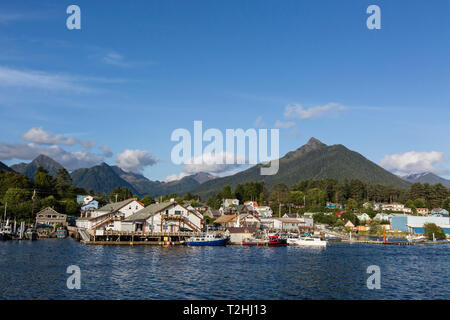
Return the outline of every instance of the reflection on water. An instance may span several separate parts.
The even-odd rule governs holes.
[[[245,247],[170,247],[138,246],[89,246],[66,239],[48,239],[31,242],[19,241],[0,242],[0,298],[5,299],[450,299],[450,245],[389,246],[340,243],[332,244],[325,248],[287,247],[283,248]],[[78,265],[81,269],[81,290],[70,290],[66,288],[66,268],[70,265]],[[368,265],[378,265],[381,269],[381,290],[369,290],[366,286]]]

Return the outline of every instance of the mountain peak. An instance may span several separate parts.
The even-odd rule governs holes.
[[[314,148],[326,146],[327,145],[323,143],[319,140],[313,137],[311,137],[308,142],[307,142],[305,146],[312,147]]]

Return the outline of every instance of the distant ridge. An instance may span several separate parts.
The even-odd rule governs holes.
[[[405,176],[401,176],[402,179],[409,182],[414,183],[428,183],[433,185],[436,184],[440,183],[445,186],[445,187],[450,188],[450,180],[441,177],[431,172],[421,172],[423,173],[418,173],[410,174]]]
[[[264,181],[269,188],[279,183],[284,183],[289,186],[298,183],[303,180],[314,179],[334,178],[339,180],[350,179],[357,179],[376,184],[388,185],[407,188],[410,184],[359,154],[346,148],[341,144],[328,146],[315,138],[311,138],[307,143],[296,150],[288,153],[280,159],[279,170],[276,175],[268,176],[264,176],[260,175],[260,164],[230,176],[216,179],[212,181],[206,182],[191,192],[201,195],[203,200],[213,194],[219,192],[226,184],[234,187],[238,184],[250,181]]]
[[[13,172],[14,170],[7,166],[7,165],[0,161],[0,171],[2,171]]]
[[[56,176],[58,169],[62,169],[63,166],[51,158],[45,155],[41,154],[28,164],[24,163],[13,165],[11,167],[14,171],[26,175],[30,179],[34,179],[34,175],[39,167],[42,167],[49,172],[50,175]]]
[[[72,181],[74,186],[88,190],[92,189],[93,191],[108,194],[116,187],[126,187],[130,189],[133,194],[138,193],[136,189],[129,183],[123,179],[114,171],[112,167],[105,163],[101,163],[101,164],[87,169],[85,168],[76,170],[71,173]]]

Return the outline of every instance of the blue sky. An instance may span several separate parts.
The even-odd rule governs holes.
[[[370,1],[355,0],[335,1],[108,1],[42,1],[1,2],[0,10],[0,160],[8,164],[31,160],[39,152],[47,153],[71,169],[103,162],[118,164],[127,170],[141,171],[150,179],[160,179],[186,171],[171,162],[170,153],[176,143],[170,140],[171,133],[179,127],[193,131],[193,120],[202,120],[204,129],[217,128],[224,132],[228,128],[280,127],[280,155],[304,145],[313,136],[328,144],[342,144],[396,173],[432,171],[450,179],[450,145],[448,135],[450,112],[450,26],[448,1]],[[368,30],[366,7],[376,3],[381,9],[381,30]],[[68,30],[66,8],[75,3],[81,8],[81,30]]]

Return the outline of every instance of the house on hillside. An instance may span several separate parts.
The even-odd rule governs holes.
[[[119,221],[123,220],[127,218],[136,212],[144,208],[145,205],[133,198],[115,203],[111,203],[104,206],[96,210],[90,211],[85,211],[83,215],[76,222],[76,226],[80,228],[91,229],[110,229],[117,230]]]
[[[431,215],[436,215],[447,216],[449,215],[449,211],[445,210],[447,209],[439,208],[433,208],[431,211]]]
[[[97,200],[93,200],[83,205],[81,208],[82,215],[84,215],[85,212],[90,211],[94,211],[98,209],[98,206],[99,204]]]
[[[270,206],[258,206],[254,208],[260,218],[268,218],[273,216],[273,211]]]
[[[193,231],[198,232],[202,230],[203,226],[203,215],[198,212],[199,211],[189,209],[174,201],[152,204],[137,212],[125,219],[121,224],[121,230],[126,231],[159,232],[174,232]]]
[[[343,205],[339,203],[326,202],[326,205],[325,206],[329,209],[338,209],[342,210],[343,209]]]
[[[416,209],[418,214],[423,215],[428,215],[430,212],[428,208],[418,208]]]
[[[355,226],[350,220],[348,221],[347,222],[344,226],[348,228],[354,229],[355,227]]]
[[[357,217],[360,222],[370,222],[371,220],[370,216],[366,213],[360,213],[355,215],[357,216]]]
[[[67,216],[66,214],[62,214],[53,209],[53,208],[48,207],[36,213],[36,225],[53,226],[53,227],[57,225],[57,224],[61,224],[63,226],[67,226]]]

